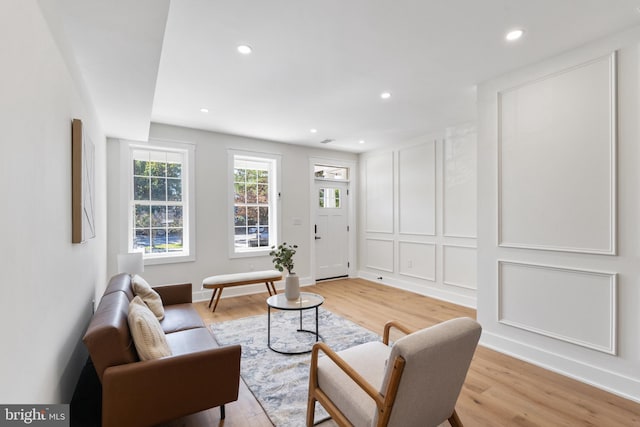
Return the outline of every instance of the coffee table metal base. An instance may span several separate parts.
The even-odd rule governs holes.
[[[271,350],[280,354],[289,355],[294,355],[310,353],[313,349],[298,351],[291,351],[279,350],[271,346],[271,306],[268,306],[268,348]],[[299,322],[300,327],[295,332],[308,333],[316,336],[316,343],[322,339],[318,332],[318,306],[315,306],[308,309],[315,308],[315,331],[303,329],[302,324],[302,317],[304,309],[300,309],[299,312],[300,318]]]

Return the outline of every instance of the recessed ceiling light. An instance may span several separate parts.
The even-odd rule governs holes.
[[[208,113],[210,111],[206,108],[202,108],[201,107],[200,112],[204,113]]]
[[[391,93],[389,92],[382,92],[380,95],[381,98],[384,99],[389,99],[391,97]]]
[[[252,52],[252,48],[248,45],[240,45],[237,47],[237,51],[242,54],[245,55],[251,54]]]
[[[524,32],[524,30],[520,29],[514,29],[516,30],[509,31],[506,35],[505,37],[507,41],[514,41],[519,39],[523,36]]]
[[[317,129],[313,128],[311,130],[310,128],[310,133],[317,133]]]
[[[363,140],[359,140],[359,144],[363,144],[366,142]]]

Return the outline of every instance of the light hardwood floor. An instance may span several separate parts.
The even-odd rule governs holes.
[[[640,426],[640,404],[633,402],[497,352],[478,346],[457,406],[457,411],[466,427],[484,426],[488,427],[509,426]],[[392,319],[400,321],[415,329],[426,327],[452,318],[464,316],[475,318],[475,310],[359,279],[347,279],[319,283],[302,290],[322,294],[326,298],[323,307],[380,334],[385,322]],[[218,408],[194,414],[166,425],[172,427],[193,427],[216,426],[239,427],[270,427],[271,423],[249,390],[242,382],[238,401],[226,406],[226,420],[220,421]],[[214,314],[210,312],[205,302],[196,304],[199,312],[206,324],[266,313],[266,293],[223,299]],[[210,379],[211,386],[215,388],[215,379]]]

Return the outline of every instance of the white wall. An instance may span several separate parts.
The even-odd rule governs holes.
[[[483,344],[640,402],[640,309],[640,208],[640,153],[638,146],[640,27],[638,27],[483,83],[478,90],[478,317],[483,326]],[[610,75],[617,76],[617,103],[609,95]],[[612,73],[608,65],[608,56],[617,50],[617,70]],[[498,105],[499,93],[509,98],[501,110]],[[610,124],[617,125],[617,147],[613,130]],[[618,111],[612,123],[606,118]],[[505,133],[500,138],[500,122]]]
[[[0,403],[50,403],[69,402],[80,371],[87,358],[81,339],[92,312],[91,303],[97,288],[103,285],[106,276],[105,157],[105,140],[90,104],[82,94],[80,82],[74,80],[57,47],[35,0],[12,0],[1,3],[0,12],[0,50],[2,58],[0,73],[0,126],[2,130],[2,153],[0,157],[1,197],[0,221],[3,225],[0,249],[0,318],[2,343],[0,371]],[[96,148],[96,238],[80,245],[71,244],[71,121],[79,117]]]
[[[367,153],[360,155],[359,276],[386,284],[471,307],[476,307],[476,133],[473,125],[460,125],[398,145],[392,149]]]
[[[303,283],[309,284],[311,275],[310,241],[310,181],[312,173],[309,169],[309,158],[316,157],[356,161],[357,155],[337,151],[311,148],[154,123],[151,127],[150,140],[157,139],[192,143],[196,145],[195,155],[196,227],[196,261],[152,266],[145,266],[144,277],[152,284],[187,282],[193,283],[194,299],[210,298],[211,291],[201,292],[201,283],[204,277],[220,274],[272,269],[273,264],[269,256],[230,259],[228,253],[228,188],[227,149],[236,149],[281,155],[281,205],[282,222],[281,235],[283,241],[298,244],[299,248],[295,257],[296,271]],[[116,254],[126,250],[126,237],[122,233],[119,218],[126,207],[121,206],[119,190],[121,172],[124,165],[120,164],[120,140],[110,139],[108,143],[108,160],[109,274],[116,274]],[[264,284],[225,289],[223,297],[265,290]],[[300,224],[294,224],[294,219],[300,219]]]

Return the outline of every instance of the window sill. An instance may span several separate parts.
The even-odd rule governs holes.
[[[268,256],[272,249],[270,247],[268,248],[263,250],[259,250],[242,252],[233,252],[229,254],[229,259],[239,258],[262,257]]]
[[[160,265],[167,264],[188,262],[192,262],[196,260],[195,255],[184,255],[180,256],[164,256],[148,258],[144,258],[144,266],[151,265]]]

